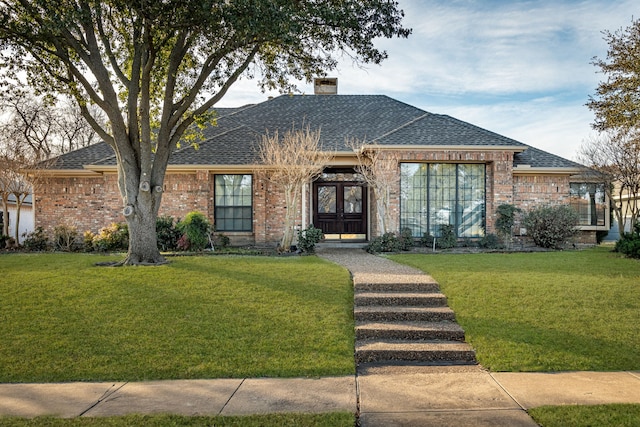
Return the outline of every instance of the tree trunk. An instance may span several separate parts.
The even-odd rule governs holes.
[[[150,212],[144,205],[139,203],[135,208],[135,214],[131,215],[127,220],[129,235],[129,246],[126,259],[121,263],[124,265],[160,265],[166,263],[166,259],[161,255],[157,245],[156,224],[157,215],[151,210]]]
[[[0,234],[5,236],[9,236],[8,214],[8,194],[2,194],[2,198],[3,216],[2,230],[0,230]]]
[[[285,203],[287,211],[285,215],[285,220],[283,237],[280,246],[280,250],[284,252],[289,252],[294,239],[294,231],[299,195],[298,197],[299,191],[297,185],[290,186],[286,186],[285,191]]]
[[[119,178],[119,185],[125,206],[123,212],[127,222],[129,235],[129,246],[126,258],[119,265],[160,265],[166,263],[166,259],[161,255],[157,244],[156,221],[162,196],[162,179],[158,177],[158,182],[153,185],[148,181],[139,179],[139,173],[129,174],[124,173]],[[144,178],[150,174],[141,174]]]

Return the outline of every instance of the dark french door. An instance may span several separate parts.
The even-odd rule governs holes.
[[[366,239],[367,222],[366,217],[366,188],[362,183],[352,182],[316,182],[313,189],[314,201],[314,226],[322,230],[326,239]]]

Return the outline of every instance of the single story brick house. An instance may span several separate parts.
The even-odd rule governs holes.
[[[167,171],[160,214],[181,218],[194,209],[204,213],[215,223],[216,230],[230,237],[233,243],[274,247],[281,238],[285,210],[282,195],[259,167],[256,146],[265,132],[282,134],[294,127],[320,129],[322,149],[333,154],[322,175],[305,186],[298,212],[299,225],[302,229],[311,224],[322,229],[327,240],[348,241],[367,241],[381,234],[376,222],[374,195],[354,169],[358,160],[346,141],[356,138],[398,159],[396,181],[390,188],[392,230],[409,228],[416,238],[427,232],[438,236],[440,224],[453,224],[459,238],[478,238],[495,231],[496,207],[507,202],[526,211],[538,206],[563,203],[573,205],[580,213],[583,243],[595,243],[595,231],[609,229],[609,211],[602,184],[587,181],[581,176],[584,166],[446,115],[434,114],[382,95],[283,95],[254,105],[218,109],[217,126],[205,130],[205,139],[196,150],[187,144],[173,153]],[[59,224],[75,225],[80,233],[86,230],[95,232],[111,223],[124,221],[121,198],[117,186],[115,157],[111,148],[104,142],[60,156],[49,171],[48,185],[35,195],[35,225],[51,230]],[[527,232],[517,225],[516,234]]]

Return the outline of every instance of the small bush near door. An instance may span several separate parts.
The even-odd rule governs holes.
[[[298,248],[302,251],[308,253],[313,253],[315,250],[315,246],[322,238],[323,234],[321,229],[315,228],[311,223],[306,229],[298,231]]]

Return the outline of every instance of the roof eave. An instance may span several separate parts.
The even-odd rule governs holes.
[[[555,174],[568,175],[578,174],[584,172],[584,168],[576,167],[533,167],[529,165],[519,165],[513,168],[513,174],[516,175],[551,174]]]
[[[404,145],[366,144],[364,148],[370,148],[390,150],[413,151],[419,150],[422,151],[508,151],[520,153],[530,148],[526,146],[514,145],[506,145],[502,146],[498,145]]]

